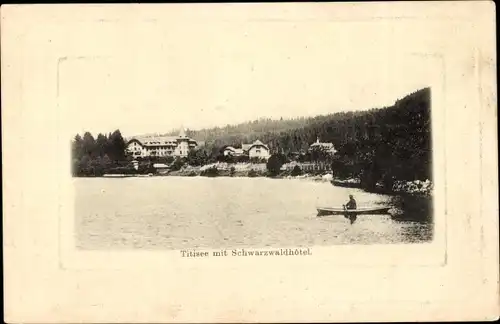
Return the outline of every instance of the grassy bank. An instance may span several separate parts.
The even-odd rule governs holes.
[[[202,170],[199,168],[189,168],[187,169],[183,169],[176,171],[170,171],[158,175],[173,176],[180,176],[193,177],[197,176],[210,177],[263,177],[267,176],[267,171],[245,170],[221,170],[214,168],[210,168],[206,170]]]
[[[433,188],[433,184],[430,180],[420,181],[422,180],[406,181],[401,180],[393,181],[389,184],[381,182],[377,183],[374,187],[365,188],[362,183],[359,179],[352,178],[346,179],[340,179],[336,178],[332,180],[332,184],[335,186],[351,188],[357,188],[362,189],[368,192],[383,194],[388,194],[417,195],[428,196],[432,195]]]

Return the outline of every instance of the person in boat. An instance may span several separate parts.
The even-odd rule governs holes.
[[[354,195],[349,195],[349,200],[345,206],[344,204],[344,208],[347,210],[352,210],[357,208],[356,202],[353,196]],[[349,219],[351,224],[352,224],[356,221],[357,217],[354,213],[350,215],[346,213],[345,218],[347,218]]]
[[[349,195],[349,200],[346,205],[344,205],[346,209],[355,209],[357,208],[356,201],[353,196],[354,195]]]

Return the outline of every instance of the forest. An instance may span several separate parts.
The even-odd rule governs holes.
[[[326,159],[331,163],[336,177],[345,178],[350,177],[359,178],[365,188],[372,188],[377,181],[382,181],[389,187],[394,180],[418,180],[432,179],[431,120],[431,88],[423,88],[395,101],[392,106],[355,112],[343,112],[313,117],[302,117],[290,119],[262,119],[236,125],[197,130],[188,130],[187,135],[205,144],[196,151],[192,152],[184,162],[199,165],[221,159],[221,148],[227,145],[241,147],[241,143],[249,143],[259,139],[270,147],[273,154],[285,155],[287,161],[295,159],[300,160],[321,161]],[[73,141],[73,156],[74,174],[83,174],[87,171],[100,166],[101,170],[126,166],[130,161],[125,152],[125,143],[119,131],[107,135],[99,134],[95,140],[90,133],[85,133],[81,138],[78,134]],[[307,152],[308,146],[318,138],[323,142],[332,142],[338,152],[332,157],[318,152],[311,154]],[[175,131],[166,135],[178,135]]]
[[[284,120],[263,119],[237,125],[192,131],[188,131],[188,136],[205,142],[206,155],[217,155],[220,148],[229,145],[238,147],[243,143],[248,143],[258,139],[269,145],[273,153],[280,153],[286,156],[287,160],[294,159],[305,161],[327,161],[331,163],[336,177],[344,178],[351,177],[360,179],[366,188],[374,187],[377,181],[382,181],[390,188],[394,180],[421,180],[432,179],[431,92],[430,88],[423,88],[395,101],[393,106],[356,112],[344,112],[307,118],[299,118]],[[332,142],[338,152],[332,157],[321,152],[307,152],[308,146],[318,138],[323,142]]]
[[[132,158],[126,155],[126,143],[119,130],[117,130],[112,133],[106,134],[99,133],[95,139],[90,132],[85,132],[81,137],[78,133],[72,141],[72,170],[73,176],[101,176],[105,174],[121,174],[136,173],[136,170],[131,167]],[[148,172],[152,168],[148,165]]]

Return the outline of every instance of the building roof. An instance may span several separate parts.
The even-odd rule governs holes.
[[[254,146],[262,146],[269,150],[269,147],[263,143],[259,140],[254,141],[251,145],[250,143],[247,150],[249,150]]]
[[[310,147],[321,146],[319,147],[333,148],[333,143],[324,143],[319,141],[319,137],[318,137],[316,142],[310,145]]]
[[[171,142],[176,143],[177,137],[173,136],[134,136],[128,141],[136,140],[140,142],[140,143],[144,145],[153,144],[165,144]]]
[[[135,136],[130,138],[127,142],[128,143],[134,140],[138,141],[141,145],[148,146],[152,146],[169,145],[167,144],[176,145],[178,140],[182,138],[183,139],[188,139],[189,141],[190,142],[195,143],[197,142],[193,139],[187,137],[171,136],[165,136],[161,135],[163,136]]]
[[[257,140],[250,144],[242,144],[242,148],[235,148],[232,146],[227,146],[222,150],[229,150],[237,154],[244,154],[242,153],[247,152],[254,146],[260,146],[264,147],[268,150],[269,150],[268,146],[263,143],[259,140]]]
[[[231,146],[226,146],[224,149],[224,151],[228,150],[236,154],[243,154],[244,152],[244,150],[240,148],[235,148]]]
[[[322,147],[333,148],[333,144],[331,143],[314,143],[309,146],[311,147],[320,146]]]

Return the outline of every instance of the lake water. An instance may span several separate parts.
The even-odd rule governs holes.
[[[335,187],[328,183],[297,180],[258,178],[151,177],[147,178],[74,178],[76,193],[76,231],[78,248],[85,249],[156,249],[274,247],[308,247],[316,245],[414,243],[429,241],[432,237],[432,221],[429,215],[417,215],[418,221],[403,221],[405,213],[391,196],[369,193],[356,189]],[[399,215],[397,219],[389,215],[360,215],[354,224],[342,216],[316,217],[316,206],[340,206],[346,202],[349,194],[353,194],[359,206],[381,204],[392,204]]]

